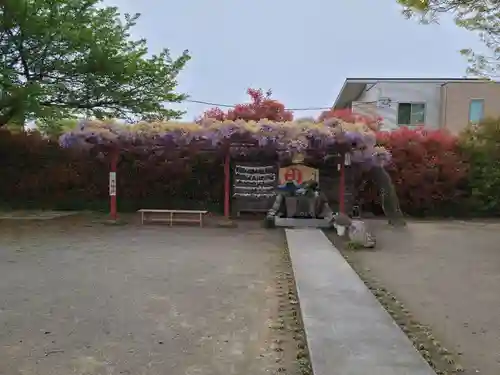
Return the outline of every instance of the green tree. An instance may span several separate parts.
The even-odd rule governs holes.
[[[404,6],[403,14],[408,18],[416,17],[423,23],[437,22],[440,14],[448,13],[453,15],[455,22],[458,26],[478,34],[481,40],[487,48],[488,52],[483,54],[468,49],[464,49],[460,52],[468,58],[469,64],[468,73],[473,75],[486,77],[495,79],[500,77],[500,0],[397,0],[398,3]]]
[[[47,121],[84,115],[100,118],[114,117],[127,119],[140,118],[168,119],[181,117],[182,112],[163,107],[165,102],[181,102],[186,96],[175,92],[177,76],[190,58],[187,50],[177,59],[171,58],[169,50],[165,49],[158,55],[149,56],[145,40],[134,41],[130,39],[130,30],[135,24],[139,16],[126,14],[121,18],[117,8],[103,6],[102,0],[1,0],[0,5],[0,125],[32,119]]]

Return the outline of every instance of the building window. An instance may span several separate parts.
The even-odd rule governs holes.
[[[398,125],[423,125],[425,122],[425,110],[426,108],[425,103],[398,103]]]
[[[469,110],[469,122],[472,123],[478,123],[483,120],[484,116],[484,100],[482,99],[473,99],[470,101]]]

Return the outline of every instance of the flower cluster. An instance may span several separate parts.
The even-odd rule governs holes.
[[[219,149],[236,141],[255,144],[248,149],[260,149],[290,154],[307,152],[312,149],[332,150],[338,145],[352,153],[351,161],[360,163],[367,162],[383,164],[389,160],[389,152],[383,148],[376,146],[376,133],[364,122],[346,122],[340,119],[329,119],[323,123],[309,122],[273,122],[265,120],[256,122],[239,120],[233,121],[220,121],[207,118],[197,123],[169,122],[156,123],[120,124],[113,122],[84,121],[74,130],[62,135],[59,141],[63,147],[82,147],[89,148],[96,145],[107,146],[114,146],[122,148],[147,147],[181,148],[186,146],[197,145],[204,149]]]

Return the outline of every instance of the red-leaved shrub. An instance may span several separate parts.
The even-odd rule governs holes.
[[[457,137],[443,130],[427,130],[423,128],[411,129],[404,127],[394,131],[378,132],[377,137],[379,143],[389,149],[392,154],[392,162],[387,168],[397,192],[402,210],[407,214],[419,216],[432,215],[454,215],[463,205],[465,194],[464,190],[468,172],[468,165],[464,157],[461,153]],[[367,188],[363,197],[365,201],[372,201],[376,198],[373,195],[374,189]]]
[[[225,112],[219,108],[213,108],[205,112],[200,120],[204,118],[211,118],[220,121],[229,120],[233,121],[238,119],[248,121],[257,121],[265,119],[272,121],[278,122],[293,121],[293,113],[285,109],[285,106],[280,102],[271,98],[272,93],[270,90],[265,93],[260,89],[255,89],[249,88],[247,92],[251,99],[251,103],[237,104],[234,108]]]
[[[0,131],[0,169],[2,173],[2,182],[0,186],[0,205],[16,208],[101,209],[106,210],[108,206],[108,184],[109,160],[93,153],[61,148],[57,142],[42,138],[37,132],[12,134],[6,131]],[[135,210],[141,207],[171,207],[175,208],[196,207],[218,207],[223,198],[223,169],[220,161],[214,155],[191,155],[187,158],[168,160],[162,155],[157,155],[147,150],[139,152],[125,152],[120,155],[117,183],[119,209],[125,210]]]

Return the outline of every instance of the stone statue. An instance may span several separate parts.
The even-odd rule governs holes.
[[[274,226],[275,217],[303,219],[324,219],[330,222],[333,218],[333,213],[329,205],[325,196],[320,192],[318,183],[314,180],[310,180],[299,185],[292,181],[278,187],[278,193],[272,208],[267,212],[266,219],[267,226]]]

